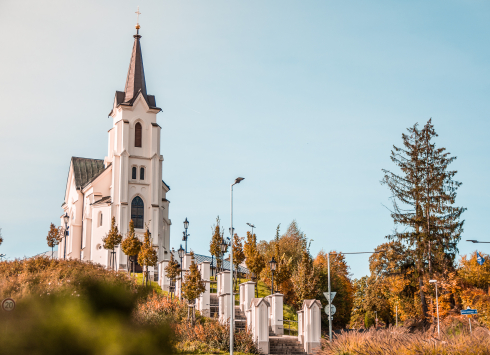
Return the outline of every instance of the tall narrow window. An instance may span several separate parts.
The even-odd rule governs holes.
[[[132,167],[132,179],[134,179],[134,181],[137,177],[137,169],[136,167]]]
[[[144,167],[141,167],[140,170],[140,180],[144,180],[145,176],[145,171]]]
[[[132,200],[131,207],[131,219],[134,223],[134,227],[137,228],[142,229],[144,226],[144,204],[142,199],[138,196],[137,196]]]
[[[138,121],[135,126],[135,147],[142,147],[142,127],[140,123]]]
[[[100,217],[99,226],[102,226],[103,224],[103,215],[104,214],[100,213]]]

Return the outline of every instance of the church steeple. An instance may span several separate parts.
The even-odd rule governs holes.
[[[137,34],[133,36],[135,38],[129,67],[125,87],[125,95],[124,102],[128,102],[132,100],[138,93],[140,90],[146,100],[147,96],[146,85],[144,71],[142,54],[140,40],[141,36]],[[139,25],[137,25],[137,29],[139,33]]]
[[[137,13],[138,15],[138,20],[136,27],[137,32],[134,36],[134,43],[129,67],[126,80],[125,88],[124,92],[116,91],[116,94],[114,102],[113,109],[109,115],[110,117],[112,115],[115,109],[121,105],[126,106],[132,106],[140,92],[150,109],[162,110],[156,106],[155,96],[147,94],[146,83],[144,71],[142,53],[140,41],[141,35],[139,35],[139,31],[140,27],[139,22],[139,7]]]

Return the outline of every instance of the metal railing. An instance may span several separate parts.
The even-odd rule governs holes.
[[[291,320],[283,320],[283,324],[284,334],[286,333],[286,330],[288,330],[288,335],[293,335],[297,336],[298,334],[297,326],[296,324],[296,329],[291,329],[291,323],[298,323],[297,321]],[[285,327],[285,323],[287,322],[288,324],[288,328]]]

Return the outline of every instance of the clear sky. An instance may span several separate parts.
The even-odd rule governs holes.
[[[230,185],[238,175],[246,179],[234,189],[235,227],[240,236],[245,236],[248,222],[256,224],[258,239],[271,240],[279,223],[283,232],[294,218],[312,242],[313,255],[322,249],[349,252],[374,250],[394,228],[388,212],[389,192],[380,183],[383,168],[393,169],[389,156],[392,144],[400,145],[403,130],[417,122],[423,124],[432,116],[439,137],[437,142],[459,158],[452,166],[459,171],[457,179],[463,182],[456,204],[467,207],[464,239],[488,239],[489,188],[490,34],[490,3],[486,1],[232,1],[228,0],[132,1],[25,1],[1,0],[0,5],[0,168],[0,225],[4,239],[0,252],[11,258],[33,255],[48,250],[45,239],[51,222],[59,223],[71,156],[103,159],[107,152],[107,132],[111,125],[109,114],[116,90],[123,90],[133,42],[136,6],[140,6],[141,39],[148,91],[164,111],[157,116],[162,129],[163,178],[170,188],[171,245],[178,249],[186,216],[190,220],[189,245],[195,252],[207,254],[212,225],[218,214],[228,230]],[[346,257],[355,278],[368,273],[368,255]],[[461,254],[475,250],[475,245],[462,241],[459,246]]]

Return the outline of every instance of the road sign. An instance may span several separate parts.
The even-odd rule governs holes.
[[[331,315],[333,316],[336,312],[336,308],[333,304],[331,305],[326,305],[324,309],[326,314],[329,315],[330,315],[329,310],[330,312],[330,306],[331,308]]]
[[[14,310],[15,306],[15,302],[14,300],[10,298],[7,298],[3,300],[1,305],[3,310],[6,311],[10,311]]]
[[[466,308],[468,309],[464,310],[461,310],[461,315],[469,315],[476,314],[479,312],[475,309]]]
[[[337,292],[332,292],[331,291],[330,296],[329,298],[329,293],[327,292],[325,292],[323,293],[329,303],[331,303],[333,300]]]

